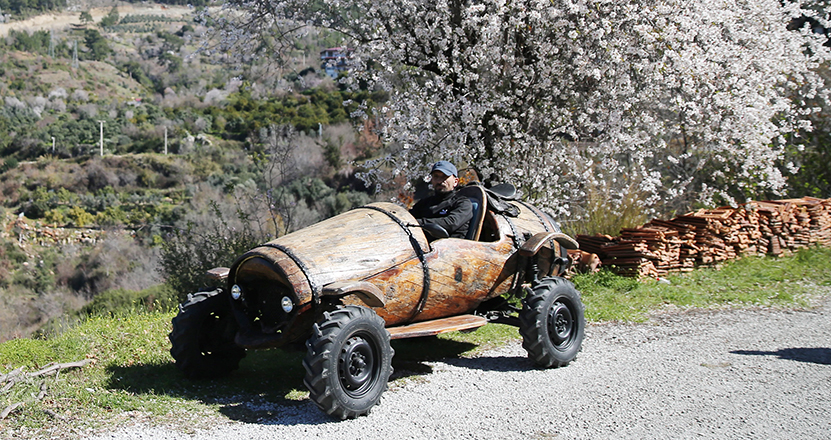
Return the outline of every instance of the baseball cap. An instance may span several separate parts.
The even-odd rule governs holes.
[[[431,173],[435,171],[440,171],[446,175],[458,176],[458,173],[456,168],[453,164],[448,161],[440,160],[434,164],[431,170]]]

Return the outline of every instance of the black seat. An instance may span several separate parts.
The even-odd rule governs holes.
[[[478,240],[483,226],[485,214],[487,210],[487,202],[485,190],[481,185],[468,185],[459,189],[459,193],[469,198],[473,207],[473,215],[466,236],[468,240]]]

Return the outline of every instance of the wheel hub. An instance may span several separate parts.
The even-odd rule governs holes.
[[[554,345],[560,345],[569,340],[574,326],[574,321],[571,312],[567,306],[560,302],[555,302],[552,306],[549,312],[548,321],[548,330],[549,336]]]
[[[339,357],[339,370],[342,383],[346,391],[356,393],[359,395],[363,393],[370,387],[373,375],[373,371],[375,366],[375,355],[371,345],[366,339],[356,336],[354,336],[345,343]]]

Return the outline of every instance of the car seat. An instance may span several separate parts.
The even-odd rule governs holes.
[[[466,239],[473,240],[479,240],[480,234],[482,229],[487,208],[487,202],[485,189],[482,186],[473,184],[460,188],[459,193],[469,198],[473,208],[473,215],[466,235]]]

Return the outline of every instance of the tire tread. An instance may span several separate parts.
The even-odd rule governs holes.
[[[340,419],[355,418],[369,413],[371,408],[363,410],[351,410],[340,403],[327,383],[331,375],[337,375],[338,371],[331,371],[328,360],[331,355],[331,346],[336,343],[339,332],[350,322],[357,319],[367,319],[375,321],[375,325],[384,326],[384,320],[368,308],[356,306],[348,306],[329,312],[325,312],[322,320],[313,326],[312,336],[307,341],[307,354],[302,362],[306,373],[304,383],[310,393],[310,399],[322,410],[329,415]],[[389,346],[389,333],[384,330],[384,340],[380,342]],[[383,378],[383,391],[387,389],[388,376]],[[394,353],[390,346],[390,360]],[[391,365],[388,371],[392,372]]]
[[[539,366],[545,368],[556,368],[565,366],[575,358],[581,347],[585,324],[584,317],[584,309],[578,293],[574,290],[577,295],[577,301],[575,305],[578,309],[579,317],[577,324],[580,335],[580,340],[575,342],[577,348],[572,357],[565,359],[550,351],[548,345],[547,313],[544,309],[548,295],[557,290],[563,288],[573,289],[573,285],[565,279],[553,277],[542,280],[523,300],[523,308],[519,316],[520,322],[519,331],[523,339],[522,346],[527,352],[530,359]]]

